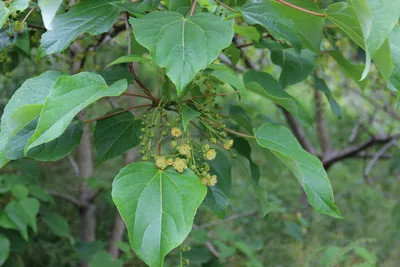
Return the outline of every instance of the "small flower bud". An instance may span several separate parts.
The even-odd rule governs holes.
[[[182,131],[178,128],[175,127],[171,129],[171,133],[173,137],[180,137],[182,135]]]
[[[165,157],[161,156],[159,156],[155,158],[155,163],[158,169],[159,168],[160,170],[164,170],[167,166],[168,168],[168,162]]]
[[[229,150],[233,145],[233,140],[227,140],[224,144],[223,146],[225,150]]]
[[[216,156],[217,153],[215,149],[211,149],[207,151],[204,155],[205,159],[208,160],[214,160]]]
[[[173,165],[173,168],[177,171],[181,173],[187,168],[186,161],[185,159],[177,158],[176,158]]]

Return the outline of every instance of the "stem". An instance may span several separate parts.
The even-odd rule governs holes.
[[[31,9],[22,21],[22,23],[26,23],[25,22],[32,13],[38,6],[35,6],[35,7]]]
[[[108,118],[122,113],[133,109],[144,107],[152,107],[155,105],[151,104],[142,104],[144,105],[140,105],[127,108],[114,113],[109,114],[99,117],[86,121],[82,122],[85,123],[89,123],[100,120]]]
[[[237,13],[238,11],[232,8],[218,0],[215,0],[216,2],[224,7],[229,10],[233,12]]]
[[[298,10],[303,12],[306,13],[316,16],[321,17],[325,17],[326,15],[324,14],[315,12],[302,8],[290,3],[285,1],[286,0],[275,0],[285,5]]]
[[[161,156],[161,147],[162,131],[162,112],[161,110],[159,115],[160,117],[159,135],[158,148],[158,155]]]
[[[242,16],[240,12],[238,12],[233,14],[232,14],[224,18],[224,20],[228,20],[233,18],[240,17]]]
[[[194,0],[193,2],[189,16],[190,17],[193,15],[197,4],[197,0]]]
[[[250,135],[245,134],[237,132],[228,128],[224,128],[224,130],[233,134],[243,137],[253,139],[255,139],[255,137]]]
[[[131,96],[145,98],[150,100],[154,100],[154,99],[146,95],[137,94],[133,93],[124,92],[123,94],[122,92],[122,95]]]

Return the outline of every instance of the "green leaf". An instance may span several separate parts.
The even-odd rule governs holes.
[[[206,70],[206,73],[208,73],[212,76],[213,76],[219,80],[227,83],[240,92],[240,95],[245,96],[246,94],[246,89],[243,83],[239,78],[236,73],[226,66],[224,65],[218,65],[214,64],[209,66]]]
[[[312,119],[305,109],[300,105],[296,99],[284,91],[280,84],[269,74],[264,72],[260,72],[253,70],[251,70],[244,74],[244,81],[246,85],[247,89],[257,94],[270,100],[283,108],[298,118],[303,125],[312,125]]]
[[[167,1],[168,10],[171,11],[176,11],[180,13],[185,16],[186,15],[190,12],[191,6],[191,1],[189,0],[171,0]],[[197,9],[197,6],[196,7]]]
[[[314,76],[314,87],[319,91],[324,93],[328,100],[332,111],[335,116],[340,117],[341,117],[341,109],[339,105],[334,98],[330,90],[324,80],[316,76]]]
[[[2,266],[8,258],[10,253],[10,243],[9,239],[5,237],[6,236],[0,234],[0,266]]]
[[[142,11],[151,11],[157,9],[157,8],[160,4],[160,0],[142,0],[138,6],[138,9]]]
[[[137,162],[129,165],[120,171],[113,183],[112,194],[113,200],[127,226],[129,238],[132,247],[138,256],[147,264],[153,267],[163,266],[163,260],[167,253],[182,243],[189,233],[192,227],[194,216],[198,207],[206,195],[206,188],[192,171],[186,170],[182,173],[178,173],[174,170],[170,168],[162,171],[156,168],[154,164],[146,162]]]
[[[25,148],[25,153],[31,149],[42,144],[50,142],[61,135],[66,129],[74,117],[83,109],[101,98],[109,96],[118,96],[124,92],[127,88],[127,80],[121,80],[109,86],[101,76],[91,73],[83,72],[73,76],[62,76],[55,82],[48,97],[47,98],[41,113],[37,128],[34,134],[28,142]]]
[[[40,200],[40,201],[54,203],[54,200],[52,196],[48,193],[39,185],[32,184],[34,185],[28,185],[29,194],[34,197]]]
[[[6,214],[7,214],[21,234],[22,237],[28,242],[28,236],[27,225],[30,225],[35,232],[37,231],[36,224],[36,216],[39,210],[39,202],[35,199],[31,198],[27,198],[20,201],[13,201],[9,202],[5,209]]]
[[[250,164],[251,178],[254,183],[257,184],[259,183],[259,179],[261,175],[260,170],[256,163],[253,160],[251,156],[251,148],[249,142],[245,139],[240,137],[236,137],[234,138],[233,149],[235,149],[238,153],[238,154],[244,157],[248,160]]]
[[[98,35],[108,31],[118,19],[120,12],[126,10],[125,1],[117,0],[86,0],[75,5],[67,12],[63,14],[55,16],[52,22],[52,29],[43,34],[40,47],[41,56],[47,55],[63,51],[66,48],[80,35],[84,33],[89,33],[94,35]]]
[[[222,49],[230,45],[233,37],[233,21],[225,21],[212,14],[206,13],[197,13],[189,18],[185,18],[181,13],[169,11],[154,11],[140,18],[131,18],[130,22],[132,25],[137,42],[149,50],[154,61],[161,67],[165,67],[167,75],[175,85],[180,96],[184,90],[186,85],[188,85],[200,70],[204,69],[217,58]]]
[[[358,65],[352,64],[342,55],[342,53],[336,50],[331,50],[327,52],[331,57],[335,59],[338,64],[346,75],[348,77],[352,79],[357,82],[360,87],[361,88],[365,88],[367,84],[367,80],[360,81],[360,78],[362,74],[364,68],[362,65]]]
[[[229,47],[225,49],[224,53],[230,58],[232,65],[233,68],[235,68],[237,64],[240,59],[241,55],[241,51],[232,43]]]
[[[43,216],[44,221],[54,234],[55,234],[60,237],[71,237],[68,223],[65,218],[56,213],[48,213]]]
[[[393,71],[389,80],[388,84],[388,88],[392,90],[400,90],[400,27],[398,24],[391,33],[389,37],[390,41],[390,47],[392,56],[393,64]]]
[[[301,49],[301,40],[293,21],[287,18],[281,16],[275,9],[272,4],[265,0],[258,0],[256,1],[250,1],[245,4],[240,10],[240,11],[245,22],[250,25],[260,25],[264,26],[273,37],[278,40],[284,40],[289,42],[297,53],[300,53]]]
[[[187,127],[191,120],[192,120],[197,117],[198,117],[202,114],[195,110],[194,110],[190,107],[187,105],[183,103],[180,103],[179,105],[182,118],[182,125],[185,132],[187,131]]]
[[[222,151],[218,151],[215,159],[211,161],[206,161],[210,166],[210,171],[211,175],[217,175],[217,182],[215,186],[209,186],[208,189],[206,198],[204,200],[204,204],[212,211],[222,219],[225,217],[227,209],[230,203],[231,195],[232,180],[232,176],[231,171],[232,167],[228,158]]]
[[[307,198],[309,202],[318,212],[338,218],[342,218],[334,202],[332,189],[327,175],[320,160],[304,150],[288,128],[273,124],[265,123],[256,130],[256,141],[260,146],[269,150],[285,164],[290,169],[306,192]]]
[[[12,12],[19,11],[23,11],[28,8],[30,0],[13,0],[11,4],[9,6],[9,10]]]
[[[94,134],[94,139],[97,155],[98,162],[101,163],[105,161],[119,156],[123,154],[140,143],[141,127],[141,120],[137,120],[131,112],[127,111],[108,118],[100,120],[97,122]],[[121,109],[114,109],[106,114],[110,114],[123,110]]]
[[[280,15],[285,17],[293,21],[296,29],[297,29],[302,40],[303,46],[317,53],[319,52],[320,48],[321,41],[323,37],[323,27],[325,23],[325,18],[312,15],[298,10],[283,4],[276,1],[270,1]],[[322,9],[319,9],[313,1],[295,0],[288,0],[287,2],[314,12],[323,13]]]
[[[16,199],[21,200],[26,199],[28,196],[29,192],[27,188],[28,187],[26,187],[22,185],[18,185],[14,187],[13,186],[11,193],[12,191],[12,194]]]
[[[9,47],[14,44],[17,40],[18,34],[16,33],[11,29],[5,29],[1,30],[0,28],[0,52],[4,49]]]
[[[229,117],[237,123],[237,124],[245,129],[249,132],[252,133],[253,127],[251,119],[246,110],[239,106],[230,106],[229,113]]]
[[[40,8],[44,25],[45,26],[47,30],[52,30],[53,28],[52,22],[55,17],[58,10],[63,2],[63,0],[38,0],[38,5]]]
[[[260,34],[255,27],[251,26],[245,26],[234,24],[234,31],[236,34],[244,36],[250,39],[251,40],[258,42],[261,36]]]
[[[95,254],[90,261],[89,266],[90,267],[121,267],[123,266],[123,262],[120,260],[114,260],[110,254],[104,251],[102,251]]]
[[[118,64],[133,62],[144,62],[148,61],[147,59],[141,56],[135,55],[128,55],[120,57],[107,65],[104,69],[105,69],[111,66]]]
[[[47,143],[38,146],[33,148],[27,152],[27,156],[41,161],[55,161],[63,158],[74,150],[76,146],[80,143],[83,132],[83,127],[82,122],[78,121],[72,121],[67,128],[63,134],[57,138]]]
[[[16,225],[11,219],[4,211],[0,211],[0,227],[7,229],[14,229],[18,230],[17,226]]]
[[[0,29],[2,28],[7,19],[10,12],[10,11],[6,6],[4,3],[5,2],[0,1]]]

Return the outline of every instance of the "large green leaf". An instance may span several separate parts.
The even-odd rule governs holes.
[[[7,19],[10,12],[10,11],[6,6],[4,3],[5,2],[0,1],[0,29],[2,28]]]
[[[294,23],[292,20],[281,16],[275,9],[272,4],[265,0],[257,0],[255,1],[248,1],[240,10],[241,13],[245,22],[250,25],[260,25],[264,26],[273,37],[278,40],[284,40],[289,42],[293,47],[295,51],[299,53],[301,49],[301,40]]]
[[[392,56],[393,64],[393,71],[389,80],[388,85],[389,89],[394,90],[400,90],[400,27],[398,24],[393,30],[390,35],[389,37],[390,41],[390,47]]]
[[[212,14],[206,13],[197,13],[189,18],[185,18],[181,13],[169,11],[154,11],[140,18],[131,18],[130,23],[132,24],[135,37],[139,44],[145,47],[149,50],[154,61],[161,67],[165,67],[167,75],[175,85],[179,95],[183,92],[186,85],[188,85],[198,72],[206,67],[216,59],[223,48],[227,47],[231,44],[233,35],[233,21],[225,21]]]
[[[55,82],[48,97],[47,98],[41,113],[37,128],[34,134],[28,142],[25,149],[25,153],[31,149],[42,144],[50,142],[61,135],[66,129],[74,117],[83,109],[101,98],[109,96],[118,96],[124,92],[127,88],[127,80],[122,80],[108,86],[103,78],[99,75],[91,73],[83,72],[73,76],[62,76]]]
[[[140,141],[141,129],[141,121],[135,119],[134,115],[131,112],[127,111],[105,119],[101,120],[97,122],[94,134],[94,140],[97,153],[97,159],[99,163],[101,163],[107,160],[120,156],[132,148],[138,145]],[[114,109],[107,113],[108,114],[114,113],[123,109]]]
[[[285,164],[290,169],[306,192],[307,198],[312,207],[319,212],[328,215],[338,218],[342,218],[334,202],[332,189],[327,175],[320,160],[304,150],[288,128],[273,124],[265,123],[257,129],[256,136],[256,141],[260,146],[269,150]]]
[[[228,158],[222,151],[218,151],[215,159],[211,161],[207,161],[210,166],[210,171],[211,175],[216,175],[218,181],[215,186],[209,186],[206,198],[204,200],[204,204],[212,211],[222,219],[225,217],[227,209],[230,203],[231,195],[232,180],[232,176],[231,171],[232,167]]]
[[[248,90],[253,92],[270,100],[283,108],[292,114],[296,117],[299,118],[301,123],[305,125],[312,125],[312,120],[310,116],[307,112],[294,97],[284,91],[280,84],[269,74],[264,72],[259,72],[254,70],[250,70],[245,74],[243,79]]]
[[[53,27],[52,23],[55,16],[63,1],[64,0],[38,0],[38,5],[40,8],[44,25],[48,31],[53,29]]]
[[[6,236],[0,234],[0,266],[2,266],[8,258],[10,253],[10,243],[9,239],[5,237]]]
[[[65,218],[60,215],[56,213],[48,213],[43,216],[44,221],[54,234],[61,237],[71,237],[68,223]]]
[[[30,0],[13,0],[9,6],[9,10],[12,12],[17,11],[22,11],[28,8]]]
[[[52,30],[48,31],[42,35],[42,38],[40,48],[42,56],[60,52],[67,48],[73,40],[83,33],[88,33],[96,35],[106,32],[111,28],[118,18],[121,11],[126,10],[125,4],[125,0],[86,0],[75,5],[67,12],[63,14],[55,16],[52,22]]]
[[[338,117],[341,117],[341,109],[339,105],[333,96],[330,90],[324,80],[316,76],[314,76],[314,87],[319,91],[323,92],[327,98],[329,102],[331,109],[334,115]]]
[[[138,9],[142,11],[149,11],[157,9],[157,8],[160,4],[160,0],[142,0],[138,6]]]
[[[312,15],[298,10],[283,4],[276,1],[271,1],[271,2],[277,11],[279,13],[283,16],[292,20],[302,39],[304,47],[310,49],[315,52],[319,52],[320,48],[321,41],[323,37],[323,27],[325,22],[325,18]],[[314,1],[294,0],[288,0],[287,2],[314,12],[323,13],[323,11],[317,7]]]
[[[37,232],[36,221],[36,216],[39,211],[39,206],[40,206],[39,202],[35,199],[31,198],[26,198],[26,199],[19,201],[14,200],[14,201],[9,202],[5,209],[6,214],[7,214],[21,234],[22,237],[28,242],[28,234],[27,225],[31,226],[34,231]]]
[[[182,173],[178,173],[174,170],[170,168],[163,171],[156,168],[154,164],[146,162],[133,163],[122,169],[113,182],[112,194],[113,200],[127,226],[129,238],[132,247],[140,258],[149,265],[153,267],[163,266],[163,260],[166,254],[174,248],[182,243],[191,230],[194,216],[198,207],[206,195],[206,188],[192,171],[186,170]]]

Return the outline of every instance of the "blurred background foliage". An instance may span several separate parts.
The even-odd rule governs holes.
[[[302,190],[288,169],[263,150],[252,146],[252,157],[261,169],[260,183],[268,203],[270,214],[262,218],[258,200],[242,172],[233,164],[233,197],[224,223],[202,205],[196,216],[194,229],[183,245],[183,257],[190,260],[190,266],[379,266],[394,267],[400,264],[400,153],[397,143],[384,153],[390,156],[380,158],[366,174],[366,169],[372,158],[366,156],[344,160],[333,165],[328,171],[338,207],[345,219],[340,220],[319,214],[312,210],[302,197]],[[50,195],[55,191],[76,196],[82,180],[76,176],[72,167],[74,153],[71,157],[52,163],[39,163],[25,158],[11,163],[1,170],[0,189],[20,185],[27,187],[30,193],[42,203],[37,221],[39,231],[26,242],[14,231],[0,230],[11,240],[13,257],[4,266],[79,266],[79,261],[88,260],[94,266],[144,266],[131,250],[126,237],[118,244],[122,254],[119,260],[113,261],[105,253],[117,210],[112,202],[110,193],[112,180],[124,165],[122,157],[97,166],[94,175],[89,181],[89,186],[102,189],[96,200],[97,242],[85,243],[75,238],[79,233],[79,209],[64,200]],[[342,110],[339,117],[332,113],[327,99],[323,99],[328,130],[333,148],[340,149],[368,138],[370,133],[395,132],[399,129],[398,93],[387,91],[376,69],[372,69],[365,88],[361,90],[357,82],[347,77],[334,59],[322,51],[316,71],[324,79]],[[36,58],[40,29],[30,29],[27,38],[21,43],[2,51],[0,82],[0,110],[2,110],[13,93],[24,81],[49,69],[57,69],[68,73],[71,60],[76,60],[67,52],[40,59]],[[126,36],[123,32],[97,50],[88,53],[84,70],[102,72],[108,82],[123,77],[133,80],[125,66],[118,65],[103,71],[104,66],[116,58],[126,53]],[[285,118],[273,103],[250,92],[240,104],[248,113],[255,128],[267,120],[285,124]],[[339,31],[326,31],[323,48],[337,47],[353,64],[362,64],[364,55]],[[268,72],[277,77],[282,69],[271,63],[269,49],[243,48],[250,62],[239,61],[239,66],[253,64],[258,70]],[[315,114],[315,102],[311,76],[305,81],[291,86],[287,89],[306,109],[311,114]],[[159,70],[149,63],[140,65],[140,77],[150,88],[162,88],[164,83]],[[87,117],[94,117],[109,110],[109,103],[104,100],[89,107]],[[227,114],[230,105],[239,104],[236,96],[227,96],[220,99]],[[176,249],[167,258],[166,266],[178,266],[180,250]],[[314,126],[305,129],[311,143],[317,148],[319,143]],[[13,196],[4,193],[0,199],[0,209],[4,208]],[[90,35],[77,40],[85,47],[94,40]],[[133,41],[132,53],[141,54],[146,51]],[[59,220],[50,215],[53,211],[63,217]],[[39,17],[32,16],[29,23],[34,23]],[[377,149],[370,149],[364,153],[377,153]],[[244,43],[251,41],[244,37],[238,41]]]

